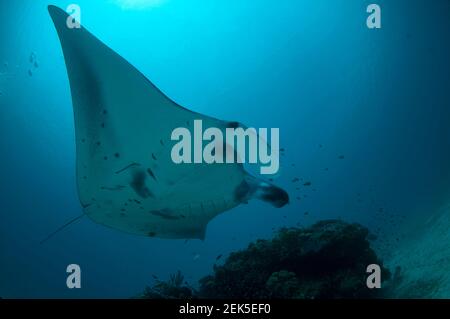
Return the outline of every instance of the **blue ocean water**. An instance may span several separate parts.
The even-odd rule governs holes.
[[[396,248],[396,242],[388,239],[401,237],[409,221],[434,212],[448,197],[450,176],[450,2],[445,0],[376,1],[382,7],[382,29],[370,31],[366,26],[368,1],[326,0],[238,1],[114,0],[94,1],[78,0],[83,25],[142,72],[164,92],[178,103],[195,111],[222,119],[237,120],[250,126],[280,128],[281,146],[286,149],[277,183],[289,192],[292,203],[279,210],[255,200],[216,217],[208,226],[205,241],[166,240],[133,236],[98,225],[86,218],[72,225],[41,246],[41,239],[82,212],[76,193],[74,126],[69,85],[60,43],[47,11],[47,1],[0,1],[0,206],[0,297],[49,297],[74,298],[130,297],[137,294],[157,276],[163,279],[180,269],[191,284],[211,272],[216,256],[242,248],[258,238],[271,238],[273,230],[283,226],[308,225],[322,219],[337,218],[361,223],[386,238],[388,243],[379,249],[387,254]],[[82,289],[69,290],[66,286],[66,265],[78,263],[82,270]],[[296,177],[312,182],[310,188],[291,181]],[[71,2],[54,1],[55,5],[65,9]],[[37,67],[30,62],[32,52],[37,57]]]

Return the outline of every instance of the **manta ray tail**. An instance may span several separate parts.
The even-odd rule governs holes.
[[[40,244],[42,244],[49,240],[50,239],[55,235],[73,223],[77,221],[86,215],[84,213],[74,218],[68,222],[61,226],[42,240],[41,240]]]

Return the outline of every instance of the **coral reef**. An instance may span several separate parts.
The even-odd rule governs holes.
[[[151,287],[146,287],[142,294],[136,298],[147,299],[189,299],[193,297],[193,293],[194,289],[189,286],[184,280],[184,277],[180,271],[175,274],[171,275],[169,281],[161,281],[157,279],[155,284]]]
[[[366,267],[370,264],[377,264],[381,266],[382,272],[382,279],[387,280],[390,276],[389,271],[382,266],[382,262],[371,248],[368,240],[369,232],[366,228],[358,224],[351,224],[336,220],[329,220],[319,222],[308,228],[284,228],[278,231],[272,240],[258,240],[243,250],[231,253],[223,265],[215,266],[213,274],[200,279],[198,292],[191,289],[188,295],[197,298],[242,298],[246,299],[265,298],[302,298],[311,299],[322,298],[326,299],[337,298],[372,298],[379,297],[383,290],[377,289],[368,289],[366,285],[367,274]],[[168,293],[169,289],[163,295],[176,297]],[[151,293],[145,297],[152,298]]]

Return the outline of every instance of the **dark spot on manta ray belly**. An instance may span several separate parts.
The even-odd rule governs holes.
[[[117,186],[110,187],[106,186],[102,186],[101,189],[102,190],[115,191],[119,191],[125,188],[125,186],[121,185],[115,185]]]
[[[146,175],[144,171],[139,171],[134,173],[133,178],[130,184],[132,188],[140,197],[144,198],[153,197],[153,195],[146,185],[145,181],[146,179]]]
[[[115,172],[115,174],[119,174],[126,170],[127,170],[132,167],[140,166],[140,164],[138,163],[132,163],[119,170]]]
[[[172,215],[171,216],[171,211],[168,209],[163,209],[161,210],[153,210],[149,212],[151,214],[155,216],[157,216],[163,219],[172,220],[177,220],[181,218],[180,216]]]
[[[153,172],[149,167],[147,170],[147,171],[150,176],[156,181],[156,177]]]
[[[234,193],[234,197],[237,202],[243,202],[247,200],[250,191],[250,187],[248,183],[244,180],[235,188]]]

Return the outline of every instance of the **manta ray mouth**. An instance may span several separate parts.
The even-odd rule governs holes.
[[[235,197],[236,201],[244,203],[250,199],[255,197],[261,200],[269,203],[276,208],[280,208],[284,206],[289,203],[289,196],[287,192],[280,188],[274,185],[264,182],[258,180],[258,179],[248,176],[235,190]]]
[[[284,206],[289,203],[289,196],[287,192],[279,187],[269,184],[265,183],[261,183],[261,184],[256,195],[256,197],[262,200],[271,204],[275,207],[280,208]]]

